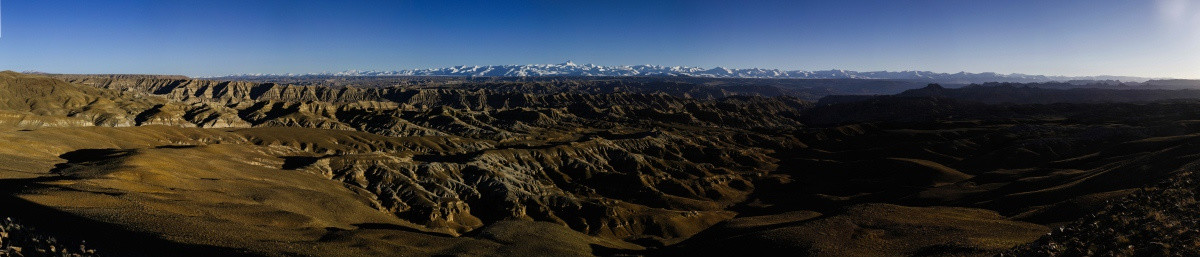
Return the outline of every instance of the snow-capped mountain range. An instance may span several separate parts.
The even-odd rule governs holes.
[[[541,76],[679,76],[725,78],[782,78],[805,79],[871,79],[916,80],[949,83],[1015,82],[1035,82],[1081,80],[1114,80],[1143,82],[1150,78],[1122,76],[1055,76],[1016,74],[1002,74],[989,72],[979,73],[939,73],[927,71],[877,71],[865,72],[842,70],[832,70],[814,71],[767,69],[758,68],[736,69],[719,67],[708,69],[696,67],[647,65],[617,66],[599,66],[591,64],[581,65],[569,61],[558,64],[502,65],[482,66],[460,66],[441,68],[392,71],[367,71],[353,70],[331,73],[287,74],[247,74],[224,76],[222,77],[261,77],[280,76],[287,77],[310,76],[451,76],[474,77],[518,77]]]

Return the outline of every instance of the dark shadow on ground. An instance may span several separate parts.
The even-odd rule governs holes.
[[[0,179],[0,216],[6,216],[20,220],[26,225],[34,227],[43,232],[54,236],[66,245],[75,245],[84,240],[102,256],[263,256],[242,250],[212,246],[186,244],[165,240],[153,234],[131,231],[118,225],[97,221],[28,201],[17,197],[19,193],[46,188],[42,182],[58,181],[61,177],[41,177],[28,179]]]

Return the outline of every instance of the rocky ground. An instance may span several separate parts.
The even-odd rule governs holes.
[[[1111,202],[1102,210],[1055,229],[1049,234],[1023,246],[1001,254],[1002,256],[1200,256],[1200,222],[1195,218],[1200,216],[1200,204],[1196,201],[1197,190],[1200,186],[1200,174],[1190,171],[1180,173],[1166,181],[1140,189],[1125,197]]]
[[[69,243],[44,234],[31,227],[24,226],[10,218],[4,218],[0,223],[0,256],[9,257],[42,257],[59,256],[82,257],[98,256],[96,249],[89,248],[86,244],[86,241],[80,241],[76,243]]]

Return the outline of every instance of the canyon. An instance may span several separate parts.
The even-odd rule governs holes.
[[[1196,190],[1187,186],[1200,148],[1195,147],[1200,101],[1158,96],[1175,94],[1151,91],[1148,98],[1110,99],[1089,90],[1041,89],[1065,95],[1024,102],[979,100],[979,94],[1008,95],[1023,90],[981,85],[948,90],[934,85],[886,96],[826,96],[817,101],[770,83],[733,79],[696,83],[665,78],[565,78],[553,80],[488,80],[361,78],[355,80],[233,81],[150,75],[67,75],[0,72],[0,183],[5,183],[0,216],[12,217],[68,245],[86,240],[88,248],[107,256],[418,256],[463,255],[579,256],[688,256],[773,255],[782,252],[802,256],[976,256],[1047,253],[1046,245],[1105,228],[1081,225],[1083,220],[1140,215],[1146,194],[1183,201]],[[1187,252],[1188,245],[1181,243],[1164,249]],[[1172,229],[1195,224],[1172,222]]]

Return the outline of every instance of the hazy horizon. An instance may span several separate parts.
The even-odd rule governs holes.
[[[638,65],[779,69],[783,70],[924,71],[1045,75],[1050,76],[1132,76],[1152,78],[1200,78],[1200,2],[1187,0],[1123,1],[910,1],[877,3],[869,1],[755,1],[731,3],[712,1],[659,1],[650,4],[636,1],[580,2],[527,1],[517,2],[409,2],[371,1],[348,4],[311,1],[215,1],[192,3],[141,1],[102,2],[48,1],[1,3],[0,70],[82,73],[176,74],[196,77],[254,73],[297,74],[362,70],[404,70],[458,66],[553,64],[568,60],[605,66]]]

